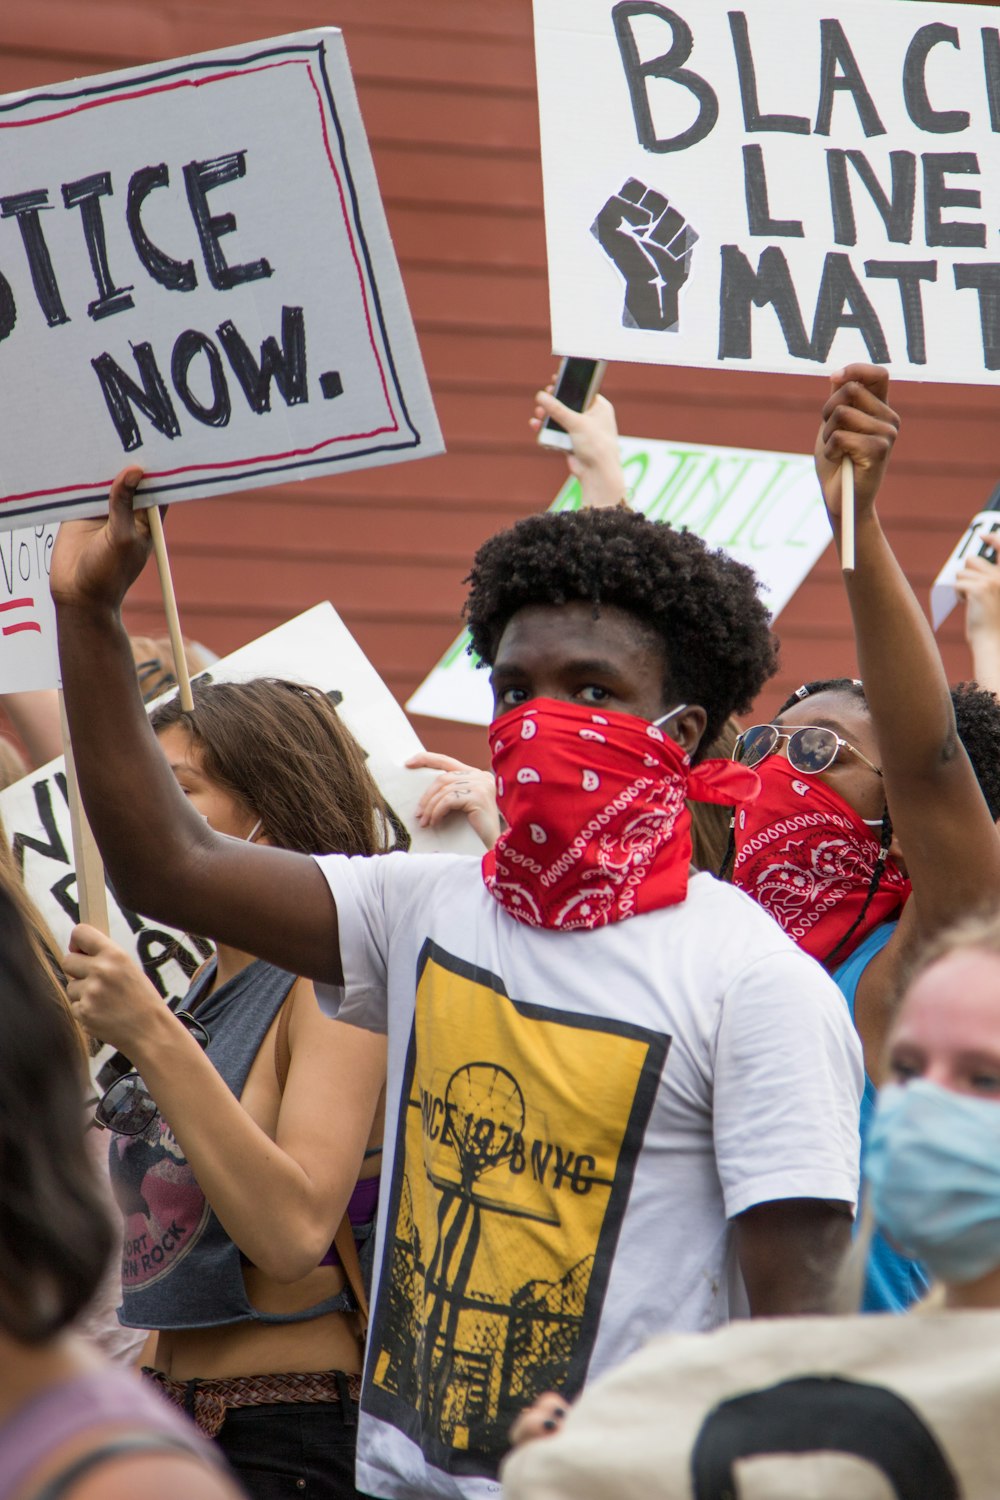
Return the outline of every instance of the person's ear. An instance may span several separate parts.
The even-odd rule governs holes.
[[[691,757],[695,755],[704,736],[707,723],[707,711],[699,705],[689,705],[664,727],[678,742],[686,753]]]

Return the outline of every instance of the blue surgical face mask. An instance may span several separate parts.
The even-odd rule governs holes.
[[[864,1167],[875,1222],[904,1253],[925,1262],[934,1277],[955,1284],[975,1281],[1000,1264],[1000,1102],[953,1092],[921,1079],[902,1086],[891,1084],[881,1091],[866,1151]]]

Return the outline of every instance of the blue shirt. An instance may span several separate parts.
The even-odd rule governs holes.
[[[901,1255],[877,1230],[873,1236],[867,1265],[862,1308],[864,1312],[904,1311],[925,1295],[930,1283],[928,1275],[920,1263]],[[857,986],[871,959],[884,948],[896,929],[897,922],[880,923],[832,974],[847,1002],[851,1017],[855,1020],[855,999]],[[876,1103],[876,1089],[866,1072],[860,1120],[860,1128],[863,1166],[865,1147]]]

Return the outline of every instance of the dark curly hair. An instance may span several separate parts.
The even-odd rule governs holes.
[[[701,538],[622,507],[528,516],[484,543],[475,555],[465,610],[473,648],[485,664],[492,667],[501,636],[512,616],[524,607],[584,601],[623,609],[648,628],[663,643],[666,695],[704,707],[708,718],[702,744],[706,746],[716,738],[730,714],[746,710],[777,666],[777,647],[753,572],[721,551],[710,550]]]
[[[963,682],[951,689],[958,736],[966,751],[993,819],[1000,817],[1000,702],[992,692],[971,682]],[[797,703],[822,692],[843,693],[853,697],[867,709],[867,701],[862,683],[856,679],[838,678],[806,683],[789,697],[777,712],[778,716]]]

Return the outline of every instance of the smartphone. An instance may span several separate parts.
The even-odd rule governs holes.
[[[553,395],[561,402],[576,411],[584,411],[599,389],[606,367],[606,361],[565,356],[561,361]],[[539,445],[568,450],[572,450],[572,440],[561,424],[550,418],[546,418],[539,432],[538,441]]]

